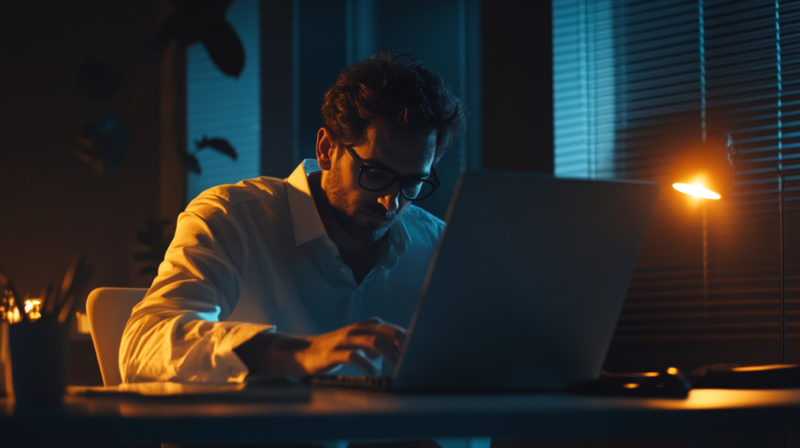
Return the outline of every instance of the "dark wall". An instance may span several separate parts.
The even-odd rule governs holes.
[[[502,0],[482,2],[483,76],[483,167],[487,169],[515,170],[553,173],[552,43],[552,22],[551,3],[547,1],[525,2]]]
[[[0,53],[3,57],[3,68],[0,72],[0,128],[2,132],[0,167],[0,191],[3,197],[0,212],[0,265],[15,282],[20,293],[38,294],[50,281],[60,281],[75,250],[82,250],[96,269],[90,286],[148,286],[151,278],[139,277],[133,258],[136,233],[143,228],[145,217],[158,215],[158,163],[159,141],[157,69],[150,54],[132,49],[130,37],[152,34],[156,25],[159,4],[158,0],[92,1],[54,1],[4,2],[0,14]],[[77,138],[84,124],[101,116],[112,111],[130,135],[132,150],[113,172],[97,176],[91,166],[76,156]],[[107,100],[93,102],[78,93],[74,84],[75,71],[87,56],[96,56],[121,71],[122,81],[120,90]],[[134,107],[132,101],[138,94],[140,98]]]
[[[293,59],[293,5],[291,0],[274,0],[259,3],[260,25],[261,69],[261,174],[280,178],[289,176],[296,166],[295,159],[300,157],[294,154],[294,124]]]
[[[303,0],[298,5],[289,0],[274,0],[260,3],[261,27],[261,48],[262,150],[261,173],[268,176],[287,177],[302,159],[315,158],[316,135],[322,123],[320,110],[324,96],[342,70],[346,68],[346,2],[342,0]]]
[[[299,85],[300,89],[299,100],[299,148],[299,159],[315,158],[317,132],[322,125],[321,106],[325,94],[334,83],[339,73],[347,67],[345,56],[345,0],[304,0],[300,3],[299,14]]]

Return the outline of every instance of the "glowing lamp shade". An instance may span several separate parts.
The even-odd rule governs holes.
[[[686,194],[701,198],[717,200],[721,198],[721,195],[711,190],[705,188],[702,183],[698,182],[697,184],[675,183],[672,185],[674,189]]]
[[[674,166],[672,178],[672,184],[673,188],[683,193],[702,198],[711,199],[720,199],[726,197],[730,192],[733,182],[735,172],[733,158],[729,147],[724,140],[709,140],[689,147],[680,155]]]

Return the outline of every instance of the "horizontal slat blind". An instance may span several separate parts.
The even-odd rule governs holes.
[[[660,368],[672,364],[689,369],[711,363],[779,363],[779,257],[777,184],[776,168],[796,169],[800,155],[800,16],[797,5],[758,1],[645,1],[615,0],[612,15],[588,15],[586,21],[613,27],[613,52],[603,51],[613,62],[614,110],[589,109],[593,121],[613,120],[615,132],[604,134],[612,154],[614,178],[643,179],[659,182],[661,193],[646,236],[606,365],[611,370]],[[669,178],[674,161],[686,146],[717,130],[729,131],[739,152],[733,195],[723,201],[702,201],[674,192]],[[788,188],[787,238],[789,318],[789,361],[800,362],[800,280],[800,223],[796,182]],[[556,156],[574,153],[576,148],[559,144],[559,135],[586,131],[556,113]],[[558,36],[559,18],[555,6],[578,3],[554,1],[554,90],[566,76],[559,72]],[[594,66],[602,66],[595,51]],[[799,178],[788,171],[790,181]],[[556,93],[556,111],[561,99]]]
[[[244,69],[238,78],[227,77],[214,65],[201,43],[192,44],[187,51],[187,138],[189,153],[196,151],[195,141],[201,140],[203,136],[225,138],[236,149],[238,156],[236,161],[209,148],[201,150],[197,155],[202,171],[200,175],[188,173],[187,201],[191,200],[204,190],[222,184],[236,183],[240,180],[257,177],[260,170],[260,84],[258,5],[258,0],[236,0],[229,6],[226,17],[239,36],[244,46],[246,59]]]
[[[554,155],[555,174],[559,176],[592,178],[601,177],[614,177],[613,155],[615,104],[613,17],[612,1],[568,0],[554,3],[553,12],[554,122],[555,145],[558,149]]]

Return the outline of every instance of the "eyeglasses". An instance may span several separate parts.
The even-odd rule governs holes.
[[[403,197],[411,201],[419,201],[428,197],[441,185],[437,174],[435,168],[431,165],[431,172],[428,178],[421,178],[417,176],[401,176],[389,169],[367,165],[352,148],[345,146],[345,148],[360,168],[359,180],[359,184],[364,190],[375,192],[379,192],[387,189],[399,181],[400,187],[400,191]]]

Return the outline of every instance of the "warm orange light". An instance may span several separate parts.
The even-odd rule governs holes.
[[[667,373],[671,375],[675,375],[678,374],[678,369],[674,367],[670,367],[667,369]]]
[[[721,198],[719,194],[707,189],[702,185],[698,183],[694,184],[674,183],[673,188],[683,193],[702,198],[709,199],[717,200]]]
[[[27,315],[30,321],[33,322],[41,318],[41,310],[42,300],[37,298],[35,299],[26,299],[24,302],[24,311]]]
[[[643,376],[648,377],[658,377],[660,374],[657,372],[645,372],[643,375]]]
[[[78,333],[83,334],[91,334],[91,329],[90,324],[87,313],[76,312],[76,317],[77,329]]]
[[[22,317],[17,306],[11,306],[7,312],[7,316],[6,317],[8,322],[12,324],[21,322],[22,318]]]
[[[2,297],[2,301],[0,301],[0,321],[4,320],[10,323],[16,323],[21,322],[21,315],[18,308],[15,303],[15,298],[13,294],[10,290],[4,290]]]
[[[635,383],[627,383],[623,385],[624,388],[629,389],[634,389],[639,387],[639,384]]]
[[[749,366],[737,367],[730,369],[736,372],[744,372],[761,371],[768,370],[785,369],[789,369],[793,367],[792,365],[782,364],[774,364],[770,365]]]

